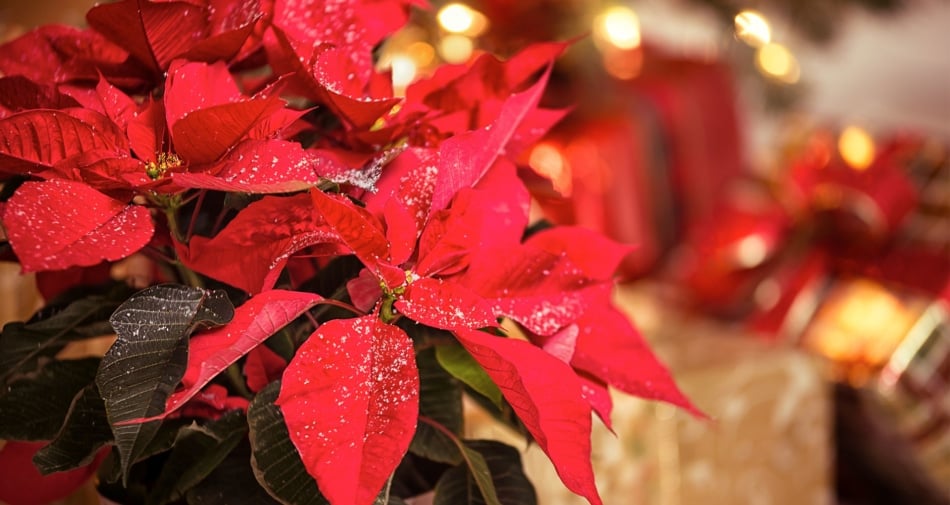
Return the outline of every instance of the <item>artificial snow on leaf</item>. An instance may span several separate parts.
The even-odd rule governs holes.
[[[313,151],[303,149],[299,143],[272,139],[270,140],[245,140],[233,147],[213,168],[210,173],[196,172],[186,172],[173,174],[173,179],[176,184],[185,188],[199,188],[223,191],[251,193],[281,193],[299,191],[315,185],[321,181],[320,168],[335,161],[318,155]]]
[[[419,379],[411,340],[400,328],[381,322],[375,315],[357,318],[333,320],[322,325],[302,346],[284,373],[280,395],[276,402],[284,416],[290,435],[308,471],[316,480],[321,491],[333,505],[370,505],[377,496],[407,451],[416,428],[419,394]]]
[[[144,422],[164,418],[174,412],[192,398],[215,377],[231,365],[257,347],[265,340],[323,299],[315,294],[278,290],[270,290],[256,295],[235,310],[233,319],[227,324],[192,337],[188,343],[187,368],[181,380],[183,386],[168,398],[164,411],[158,415],[133,421]]]
[[[25,271],[59,270],[74,266],[94,265],[104,260],[114,261],[130,255],[145,246],[152,237],[154,225],[148,210],[142,206],[126,204],[101,193],[83,183],[54,179],[46,181],[28,181],[21,186],[6,204],[1,219],[12,247]]]
[[[679,389],[667,369],[656,357],[625,315],[611,306],[593,308],[576,323],[580,331],[571,363],[575,368],[586,372],[620,390],[640,397],[668,402],[690,412],[697,417],[705,417]]]
[[[395,303],[396,308],[402,313],[417,322],[442,329],[468,328],[475,329],[496,326],[497,323],[489,305],[475,293],[454,282],[431,278],[423,278],[410,283],[404,296]]]
[[[103,358],[96,379],[115,438],[121,461],[123,477],[127,476],[132,463],[144,451],[159,427],[158,421],[128,424],[134,420],[157,415],[164,410],[165,402],[186,371],[189,334],[201,326],[222,325],[234,316],[233,308],[223,292],[209,292],[202,289],[171,285],[159,285],[140,291],[120,306],[110,319],[118,338]]]
[[[213,238],[194,236],[187,245],[176,243],[177,253],[184,264],[195,271],[242,289],[250,293],[258,293],[273,286],[277,276],[291,255],[302,249],[313,246],[323,247],[326,253],[337,254],[344,250],[339,236],[314,214],[310,194],[303,193],[288,197],[266,197],[247,206],[221,231]],[[231,261],[221,262],[220,257],[228,257]]]
[[[526,245],[514,247],[488,249],[473,257],[470,267],[463,275],[462,282],[484,298],[492,305],[495,314],[508,316],[527,327],[531,332],[541,335],[551,335],[578,319],[592,306],[608,302],[612,287],[609,282],[600,282],[592,280],[579,269],[564,255],[556,254]]]

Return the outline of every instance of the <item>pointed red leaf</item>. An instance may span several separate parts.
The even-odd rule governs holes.
[[[601,305],[592,309],[577,322],[580,331],[572,365],[624,392],[648,399],[664,401],[682,408],[699,417],[705,417],[679,389],[667,369],[656,357],[626,316],[614,307]]]
[[[363,268],[355,278],[349,280],[346,285],[347,291],[354,306],[364,312],[370,312],[381,297],[383,293],[378,278],[367,268]]]
[[[303,149],[299,143],[279,140],[246,140],[234,147],[209,173],[195,172],[185,172],[173,174],[173,179],[177,185],[187,188],[201,188],[235,192],[258,193],[267,193],[290,192],[306,189],[320,182],[319,167],[336,161],[331,159],[320,157],[316,151]]]
[[[164,103],[160,100],[149,101],[145,103],[138,115],[130,119],[127,126],[127,131],[130,147],[140,159],[147,161],[156,161],[158,153],[168,151],[171,147],[164,145],[167,127],[165,121],[165,110]]]
[[[463,286],[451,281],[429,278],[423,278],[410,283],[404,297],[396,302],[395,306],[399,311],[415,321],[438,328],[446,329],[467,328],[473,329],[497,326],[495,318],[487,302]]]
[[[174,412],[192,398],[215,377],[229,366],[254,349],[276,332],[322,300],[319,295],[307,293],[278,290],[272,290],[258,294],[236,309],[234,317],[228,324],[192,337],[189,342],[187,368],[181,381],[182,388],[170,395],[163,413],[153,417],[128,421],[134,423],[162,419]]]
[[[307,247],[321,246],[324,253],[340,254],[344,252],[341,238],[321,220],[314,216],[311,196],[304,193],[288,197],[266,197],[245,207],[214,239],[194,235],[187,246],[176,244],[176,249],[183,263],[193,270],[251,293],[257,293],[272,286],[290,255]],[[220,260],[229,257],[229,262]]]
[[[68,26],[51,24],[42,26],[28,32],[20,37],[0,46],[0,74],[11,76],[21,75],[37,83],[60,83],[83,80],[95,80],[98,76],[99,68],[114,67],[122,63],[129,55],[126,51],[108,41],[97,32]]]
[[[20,186],[4,207],[2,221],[10,243],[26,272],[44,270],[59,270],[74,266],[90,266],[105,260],[115,260],[123,258],[142,248],[151,240],[154,229],[149,212],[145,207],[129,205],[102,194],[83,183],[55,179],[41,182],[29,181]]]
[[[245,99],[225,64],[221,62],[210,64],[177,60],[169,68],[165,84],[165,91],[163,100],[165,104],[167,123],[172,125],[187,115],[197,110],[241,101]]]
[[[388,164],[376,185],[377,191],[366,196],[367,209],[375,215],[381,215],[390,200],[396,199],[408,210],[415,220],[417,229],[421,230],[428,216],[438,174],[438,151],[434,149],[420,148],[408,148]]]
[[[279,355],[265,345],[260,345],[250,352],[245,363],[244,372],[247,382],[248,389],[253,392],[258,392],[272,382],[279,379],[288,363]]]
[[[607,384],[601,380],[587,376],[579,372],[578,376],[581,382],[583,397],[591,406],[594,411],[609,430],[613,432],[611,416],[613,405],[612,398]]]
[[[90,26],[113,42],[126,49],[137,59],[157,74],[168,68],[169,63],[208,35],[207,16],[205,8],[190,2],[180,1],[123,0],[115,3],[99,4],[87,12],[86,19]]]
[[[410,210],[405,207],[402,202],[397,199],[389,199],[384,208],[384,219],[386,223],[386,236],[391,248],[391,262],[396,265],[402,264],[409,260],[415,249],[420,230],[415,219]]]
[[[66,112],[49,110],[34,110],[15,114],[0,120],[0,174],[20,174],[51,167],[59,161],[87,151],[100,150],[113,153],[117,156],[129,148],[120,134],[108,119],[91,111],[83,116],[93,123],[75,118]]]
[[[360,260],[367,267],[383,279],[389,287],[394,288],[405,283],[405,272],[390,265],[390,246],[378,222],[373,216],[344,197],[335,197],[314,189],[311,193],[315,207],[329,225],[341,238],[343,242]]]
[[[444,208],[460,189],[473,186],[480,180],[493,164],[497,157],[504,154],[506,146],[523,120],[536,106],[544,89],[550,72],[548,71],[533,85],[525,91],[513,95],[506,101],[498,118],[485,128],[459,135],[445,141],[440,147],[440,164],[438,180],[432,204],[433,209]]]
[[[526,326],[531,332],[541,335],[551,335],[579,318],[592,306],[607,303],[612,287],[609,283],[592,281],[564,255],[554,254],[529,246],[520,246],[512,248],[495,248],[481,251],[473,258],[468,270],[463,275],[463,282],[491,303],[496,315],[506,315]]]
[[[334,505],[370,505],[404,456],[415,431],[418,413],[419,378],[411,340],[400,328],[382,323],[375,315],[360,318],[332,320],[319,328],[301,347],[284,374],[280,395],[276,402],[283,414],[290,436],[307,470],[316,480],[321,493]]]
[[[363,90],[366,82],[359,79],[358,74],[361,70],[353,60],[353,51],[337,48],[330,48],[316,54],[312,65],[314,78],[319,86],[325,90],[322,100],[350,124],[359,129],[367,128],[402,100],[391,96],[374,97],[366,96]]]
[[[570,366],[525,341],[499,337],[475,330],[456,330],[459,340],[497,385],[529,432],[552,461],[558,474],[568,489],[588,499],[592,505],[602,504],[595,485],[591,459],[591,408],[582,395],[582,385]]]
[[[415,271],[421,276],[454,274],[468,266],[470,255],[494,248],[518,246],[528,221],[529,194],[517,176],[514,164],[500,160],[474,188],[467,188],[460,191],[448,211],[437,212],[431,216],[419,240],[418,255],[419,259]]]
[[[81,105],[73,98],[61,93],[53,86],[36,83],[21,75],[0,76],[0,118],[6,117],[14,113],[34,109],[60,109],[70,107],[75,107]]]
[[[613,277],[621,261],[633,251],[634,247],[618,243],[606,237],[599,233],[583,227],[565,226],[557,226],[539,232],[531,236],[525,243],[555,254],[564,254],[589,277],[596,280],[608,280]]]

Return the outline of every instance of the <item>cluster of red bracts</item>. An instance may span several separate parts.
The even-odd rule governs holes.
[[[241,405],[221,400],[209,382],[229,365],[246,356],[251,390],[282,376],[279,405],[306,469],[332,504],[370,504],[405,454],[417,425],[419,381],[412,341],[392,320],[401,317],[451,332],[494,381],[570,489],[599,505],[590,462],[591,411],[610,424],[609,387],[693,409],[623,314],[611,305],[612,275],[628,249],[580,228],[554,228],[521,240],[528,223],[528,194],[511,159],[543,134],[563,113],[537,108],[552,60],[564,50],[564,44],[533,45],[504,63],[486,54],[465,65],[448,66],[408,88],[405,99],[394,98],[388,75],[374,70],[371,49],[405,22],[411,0],[126,0],[94,7],[87,15],[89,29],[44,26],[0,47],[0,179],[16,189],[0,207],[0,219],[14,256],[27,272],[49,273],[115,262],[151,246],[165,250],[192,271],[243,290],[250,296],[229,324],[191,337],[186,375],[158,419],[187,408],[205,413]],[[291,259],[303,256],[327,259],[352,253],[366,268],[347,285],[359,317],[331,321],[318,327],[288,364],[266,353],[262,341],[324,299],[278,279]],[[261,194],[211,237],[182,232],[173,221],[181,202],[208,191]],[[516,321],[530,341],[503,337],[498,320]],[[338,118],[333,129],[305,120],[315,108]]]

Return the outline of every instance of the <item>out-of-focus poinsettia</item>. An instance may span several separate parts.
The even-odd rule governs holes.
[[[96,6],[87,14],[88,29],[44,26],[0,47],[0,222],[9,251],[27,271],[38,272],[57,295],[28,321],[8,324],[0,335],[0,439],[39,444],[32,461],[43,475],[88,467],[104,451],[112,452],[99,471],[99,492],[117,502],[200,502],[209,495],[226,502],[356,505],[387,502],[434,490],[440,503],[503,503],[526,494],[509,485],[527,483],[512,452],[462,438],[462,396],[479,398],[541,446],[568,488],[599,505],[590,459],[591,413],[610,423],[610,387],[695,410],[625,317],[610,304],[614,271],[628,249],[584,229],[553,228],[529,234],[528,193],[513,161],[564,114],[538,107],[552,63],[567,44],[539,43],[504,61],[485,54],[466,64],[443,67],[395,98],[389,75],[374,69],[373,48],[408,20],[411,0],[125,0]],[[103,358],[55,359],[68,342],[112,333],[117,339]],[[132,257],[153,262],[134,282],[154,284],[136,292],[102,273],[127,271]]]

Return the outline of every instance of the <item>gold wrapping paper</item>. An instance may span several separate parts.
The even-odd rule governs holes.
[[[706,504],[821,505],[833,503],[831,413],[830,392],[820,364],[800,350],[766,345],[729,327],[672,310],[655,286],[622,287],[616,296],[620,306],[632,316],[672,371],[682,389],[712,420],[699,420],[669,405],[647,401],[614,392],[614,436],[596,419],[592,437],[594,470],[604,503],[614,505],[681,505]],[[466,423],[467,437],[494,438],[523,449],[526,472],[537,488],[540,505],[581,505],[587,502],[564,488],[546,456],[538,448],[492,422],[485,414],[471,407]]]

